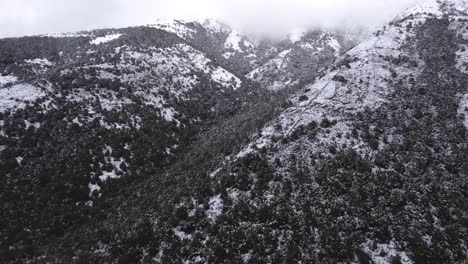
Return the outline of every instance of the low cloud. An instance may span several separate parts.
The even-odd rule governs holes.
[[[52,33],[68,32],[101,28],[118,27],[149,24],[161,18],[197,19],[209,17],[217,19],[256,36],[281,37],[294,29],[324,26],[331,27],[350,26],[358,26],[373,28],[387,21],[406,8],[416,4],[422,0],[284,0],[146,0],[66,0],[0,0],[0,37],[8,37]]]

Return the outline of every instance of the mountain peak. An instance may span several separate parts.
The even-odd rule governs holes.
[[[449,15],[453,16],[460,15],[466,15],[468,10],[468,0],[426,0],[415,6],[408,9],[402,13],[399,17],[406,17],[410,15],[429,15],[437,17],[441,17],[445,15]]]

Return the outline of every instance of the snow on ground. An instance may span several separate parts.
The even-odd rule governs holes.
[[[440,9],[440,5],[437,0],[428,0],[424,1],[421,1],[421,4],[417,6],[407,9],[401,16],[401,18],[404,18],[410,15],[418,14],[427,13],[433,14],[437,16],[442,16],[443,14]]]
[[[37,59],[29,60],[25,60],[26,63],[35,64],[35,65],[44,66],[52,66],[53,64],[53,63],[49,61],[49,60],[45,58],[41,59],[39,58],[35,58]]]
[[[262,83],[266,89],[273,90],[278,90],[286,87],[293,84],[298,80],[293,81],[286,70],[290,60],[289,54],[293,50],[289,49],[281,52],[276,56],[261,66],[255,69],[246,75],[246,78]],[[271,76],[274,72],[275,79],[272,79]]]
[[[114,110],[121,110],[123,106],[131,103],[132,101],[127,98],[119,98],[114,91],[106,90],[104,88],[106,87],[101,87],[102,89],[96,89],[95,94],[80,88],[73,89],[72,93],[70,93],[67,97],[68,100],[76,102],[93,101],[98,100],[100,104],[102,109],[105,109],[109,111]]]
[[[289,49],[281,52],[274,58],[270,60],[266,63],[258,68],[247,74],[246,77],[253,80],[255,79],[254,76],[257,75],[261,76],[262,73],[267,71],[272,68],[277,69],[283,69],[285,68],[287,63],[285,60],[287,59],[287,55],[291,52],[291,49]]]
[[[220,22],[215,19],[205,19],[204,21],[200,21],[201,24],[207,29],[211,31],[216,33],[221,32],[229,32],[231,29],[226,25]]]
[[[95,191],[99,193],[101,189],[101,187],[99,185],[90,183],[88,185],[89,191],[90,189],[89,196],[91,197],[93,193],[94,191],[95,193]]]
[[[338,56],[340,55],[341,50],[341,46],[336,38],[332,37],[329,37],[327,44],[335,50],[335,55]]]
[[[462,14],[466,15],[467,12],[468,0],[452,0],[450,1],[453,5],[452,6],[452,8]]]
[[[456,66],[460,71],[464,73],[468,73],[468,45],[464,45],[458,50],[456,54],[457,58],[456,62]],[[463,35],[464,40],[468,40],[468,32],[466,32]]]
[[[461,97],[459,106],[458,111],[458,113],[462,119],[465,126],[468,130],[468,93],[466,94],[465,94]]]
[[[44,37],[62,38],[67,38],[84,37],[88,37],[89,35],[90,34],[80,33],[57,33],[55,34],[51,34],[41,35]]]
[[[212,221],[215,221],[219,215],[220,216],[222,214],[223,206],[223,201],[220,194],[216,196],[214,196],[209,199],[209,208],[206,213],[207,213],[207,217]]]
[[[178,227],[174,229],[173,230],[174,234],[182,240],[190,240],[192,239],[192,235],[180,230],[180,228]]]
[[[363,251],[370,255],[374,264],[384,264],[391,263],[392,257],[399,257],[402,264],[411,264],[413,263],[409,257],[406,252],[399,250],[393,241],[387,244],[375,244],[371,241],[368,241],[363,247]]]
[[[212,79],[217,82],[226,86],[228,86],[233,85],[234,89],[236,89],[240,88],[241,84],[241,80],[226,70],[220,67],[218,67],[213,71],[212,75]]]
[[[178,113],[174,108],[170,107],[171,108],[161,108],[161,114],[164,119],[168,122],[169,122],[175,121],[179,127],[180,124],[180,120],[179,122],[175,117],[176,113],[177,115]]]
[[[1,76],[0,74],[0,88],[7,84],[18,82],[16,81],[18,80],[16,76],[6,75],[8,76]]]
[[[248,41],[238,32],[234,30],[232,30],[225,42],[225,48],[227,49],[231,49],[238,52],[243,52],[243,50],[241,47],[241,42],[244,47],[249,48],[254,48],[254,45]]]
[[[26,107],[26,102],[33,102],[37,99],[46,95],[40,88],[27,84],[19,84],[8,88],[0,88],[0,111],[3,112],[8,109],[20,109]]]
[[[188,54],[191,61],[197,70],[200,70],[205,73],[210,75],[212,80],[224,86],[228,86],[232,85],[235,89],[240,88],[241,84],[241,80],[234,75],[228,71],[218,66],[213,66],[211,60],[207,58],[204,54],[197,50],[196,50],[189,46],[181,44],[182,49]]]
[[[415,33],[409,32],[400,32],[399,27],[391,26],[384,30],[377,36],[373,36],[351,50],[341,58],[342,66],[332,68],[322,77],[291,98],[293,105],[279,116],[276,121],[264,129],[260,137],[240,152],[237,157],[241,157],[259,147],[275,145],[273,138],[284,138],[289,136],[300,127],[304,127],[313,122],[319,123],[325,118],[337,121],[337,124],[330,129],[330,133],[319,133],[314,140],[297,143],[282,145],[283,151],[278,151],[279,155],[287,156],[289,152],[294,152],[295,146],[300,146],[310,145],[303,151],[321,151],[331,145],[338,145],[347,144],[366,152],[371,150],[367,147],[362,145],[358,142],[346,142],[341,139],[336,139],[336,135],[344,135],[351,131],[351,125],[346,119],[347,115],[361,111],[366,108],[375,109],[384,103],[392,91],[391,82],[398,77],[407,83],[410,77],[417,78],[420,72],[405,65],[388,67],[390,63],[384,59],[385,57],[398,58],[405,50],[401,48],[405,41],[406,37]],[[410,59],[416,61],[420,66],[423,62],[413,54]],[[336,44],[332,40],[328,42],[332,46]],[[278,130],[274,129],[275,125],[282,128]],[[311,153],[304,153],[304,156],[310,156]]]
[[[99,176],[100,180],[104,182],[108,180],[110,177],[110,179],[114,179],[121,178],[116,174],[115,170],[114,170],[110,172],[106,171],[102,172],[102,175]]]
[[[99,37],[94,39],[91,41],[90,40],[90,44],[99,45],[105,43],[107,43],[111,41],[116,40],[122,36],[122,34],[118,33],[114,33],[116,34],[110,34],[103,37]]]
[[[184,39],[190,38],[195,32],[196,31],[188,27],[187,26],[185,21],[177,20],[158,20],[156,24],[153,25],[149,25],[149,26],[175,34],[181,38]]]
[[[235,31],[232,31],[226,40],[225,44],[225,48],[229,49],[233,49],[236,51],[242,52],[242,50],[240,46],[240,42],[242,41],[242,36]]]

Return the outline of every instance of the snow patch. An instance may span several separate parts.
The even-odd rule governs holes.
[[[212,221],[214,221],[222,214],[223,206],[223,201],[220,194],[216,196],[214,196],[209,199],[209,208],[206,213],[207,213],[207,217]]]
[[[1,76],[0,74],[0,88],[6,85],[7,84],[14,83],[18,81],[17,77],[15,76],[9,75],[5,76]]]
[[[88,37],[89,35],[90,34],[78,33],[54,33],[56,34],[51,34],[41,35],[44,37],[61,38],[71,38],[84,37]]]
[[[89,196],[92,197],[93,193],[96,191],[98,193],[100,192],[101,188],[99,185],[90,183],[88,185],[89,191],[90,189]]]
[[[43,66],[47,66],[49,67],[54,65],[55,64],[49,61],[49,60],[45,58],[41,59],[39,58],[35,58],[37,59],[29,60],[25,60],[26,63],[34,64],[36,65]]]
[[[182,240],[190,240],[192,239],[192,235],[190,234],[188,234],[180,230],[179,226],[178,228],[173,229],[174,234]]]
[[[439,0],[427,0],[416,6],[408,9],[403,13],[402,18],[404,18],[410,15],[422,14],[425,13],[432,14],[438,16],[442,16],[443,14],[440,9],[440,7]]]
[[[156,24],[150,26],[167,32],[175,34],[181,38],[186,39],[192,36],[195,32],[196,31],[192,29],[188,27],[187,28],[186,22],[179,20],[158,20]]]
[[[411,264],[413,263],[406,252],[398,250],[396,244],[392,241],[387,244],[375,244],[371,241],[368,241],[363,247],[363,251],[369,254],[375,264],[386,264],[391,262],[391,257],[400,257],[401,263],[404,264]]]
[[[338,56],[340,55],[341,47],[341,46],[336,38],[332,37],[330,37],[327,42],[327,44],[335,50],[335,55]]]
[[[90,40],[90,44],[99,45],[104,43],[108,43],[108,42],[116,40],[122,36],[122,34],[118,33],[114,34],[110,34],[103,37],[99,37],[91,41]]]
[[[457,51],[456,55],[457,55],[456,65],[457,69],[464,73],[468,73],[468,46],[464,46],[461,50]],[[468,37],[467,38],[468,40]]]
[[[228,86],[233,85],[234,89],[236,89],[240,88],[241,84],[241,80],[226,70],[220,67],[218,67],[213,71],[212,75],[212,79],[217,82],[226,86]]]
[[[240,44],[242,40],[242,36],[236,31],[232,31],[227,38],[225,44],[224,42],[224,47],[227,49],[232,49],[239,52],[242,52],[242,50],[240,46]],[[244,42],[244,46],[246,42]],[[249,45],[248,43],[247,45]]]
[[[459,106],[458,110],[458,114],[459,114],[463,121],[464,126],[468,129],[468,93],[466,94],[465,94],[461,97]]]
[[[0,112],[3,112],[8,109],[18,109],[25,108],[28,102],[33,102],[37,99],[46,95],[40,88],[27,84],[20,84],[7,88],[0,88]]]
[[[216,33],[221,32],[229,32],[230,30],[230,28],[226,25],[214,19],[207,19],[201,22],[201,24],[207,29],[211,31]]]

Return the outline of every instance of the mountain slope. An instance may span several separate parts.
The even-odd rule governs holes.
[[[3,41],[3,73],[0,82],[4,108],[15,106],[20,109],[4,112],[1,138],[2,194],[2,209],[1,252],[2,260],[56,263],[431,263],[465,263],[468,257],[467,243],[468,211],[467,197],[468,153],[466,136],[468,85],[466,41],[468,3],[463,0],[431,1],[405,12],[361,44],[348,51],[332,49],[330,33],[312,33],[276,47],[273,53],[256,51],[258,60],[251,60],[249,44],[239,35],[228,29],[208,23],[172,22],[138,29],[100,31],[62,39],[35,39],[40,52],[26,56],[11,46],[21,46],[21,42]],[[319,54],[310,57],[313,70],[317,56],[325,56],[328,63],[339,57],[315,82],[295,67],[293,58],[315,40]],[[268,73],[255,79],[269,88],[289,85],[297,81],[311,82],[282,103],[289,89],[276,93],[255,85],[246,78],[256,68]],[[278,61],[287,65],[269,76],[270,66]],[[102,185],[103,179],[124,176]],[[292,50],[275,59],[289,46]],[[309,59],[300,61],[299,65],[309,65]]]
[[[264,87],[271,90],[286,89],[293,86],[302,86],[315,80],[319,71],[324,68],[323,65],[330,65],[343,53],[358,43],[358,38],[354,38],[344,32],[335,32],[323,30],[306,31],[302,34],[293,36],[288,40],[281,42],[279,52],[275,57],[268,60],[263,64],[245,76],[250,79],[259,83]]]
[[[198,49],[211,56],[234,72],[238,72],[243,74],[262,64],[269,52],[273,52],[272,47],[261,47],[252,43],[246,36],[224,24],[214,19],[207,19],[203,21],[186,21],[176,20],[162,21],[150,26],[173,33],[190,43]]]
[[[244,150],[230,156],[207,174],[185,175],[176,181],[178,195],[161,215],[157,209],[151,209],[147,220],[159,242],[142,248],[155,249],[155,261],[267,263],[285,262],[330,263],[465,263],[467,258],[467,149],[464,109],[466,104],[465,42],[467,3],[463,1],[433,2],[404,13],[372,37],[348,52],[318,80],[291,98],[292,105],[276,118]],[[127,257],[136,255],[140,247],[107,242],[106,246],[127,248]],[[140,238],[134,230],[127,241]],[[105,258],[116,257],[111,249]],[[127,219],[126,225],[138,220]]]
[[[173,21],[142,27],[99,30],[95,31],[0,40],[0,178],[3,183],[0,194],[1,207],[0,254],[1,261],[19,261],[44,255],[44,248],[84,227],[98,223],[108,214],[116,213],[112,208],[127,205],[127,199],[140,199],[133,196],[134,190],[149,190],[157,194],[169,192],[174,174],[187,174],[194,170],[208,169],[247,142],[251,134],[285,107],[284,98],[290,91],[271,92],[243,76],[278,51],[270,45],[252,45],[245,36],[217,22],[208,20],[202,23]],[[168,203],[173,201],[169,194],[163,200]]]
[[[466,234],[467,214],[467,146],[464,113],[467,78],[463,66],[465,62],[467,5],[466,1],[428,1],[425,5],[407,11],[372,37],[350,51],[320,79],[292,98],[293,105],[272,122],[250,145],[227,163],[214,178],[214,194],[209,200],[217,201],[209,207],[217,212],[213,222],[222,233],[212,232],[208,239],[214,245],[235,250],[232,256],[242,256],[253,262],[268,262],[280,259],[317,263],[347,262],[351,261],[385,263],[464,263],[468,258]],[[243,251],[242,245],[262,243],[263,248]],[[241,233],[234,241],[225,235],[232,232]]]
[[[148,27],[105,30],[57,36],[45,36],[0,40],[0,177],[3,183],[0,191],[1,209],[1,261],[13,260],[32,255],[39,242],[51,237],[61,236],[70,228],[80,225],[98,212],[92,208],[125,188],[126,181],[136,185],[141,180],[159,173],[175,161],[177,156],[196,140],[200,132],[239,114],[254,102],[272,102],[272,112],[275,105],[272,93],[251,84],[246,83],[211,59],[208,55],[171,33]]]

